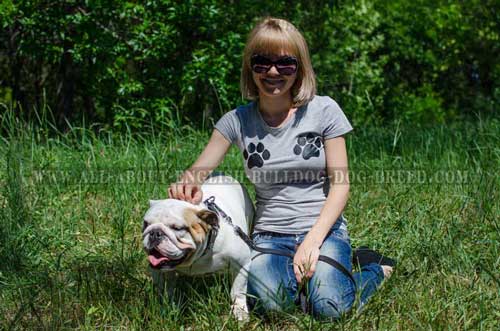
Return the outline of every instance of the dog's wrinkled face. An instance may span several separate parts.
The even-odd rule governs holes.
[[[163,270],[169,270],[181,265],[183,266],[191,264],[191,258],[197,250],[202,247],[207,235],[213,226],[217,226],[218,218],[216,214],[208,210],[193,205],[187,202],[173,199],[168,199],[164,200],[150,200],[150,208],[144,216],[143,231],[143,245],[148,257],[149,262],[152,268]]]

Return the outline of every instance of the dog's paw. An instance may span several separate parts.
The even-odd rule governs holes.
[[[269,159],[271,155],[270,154],[269,149],[268,151],[260,141],[256,146],[254,143],[249,143],[246,150],[244,150],[243,155],[247,163],[248,168],[251,169],[255,167],[261,168],[264,164],[264,161]]]
[[[321,137],[318,133],[308,132],[308,133],[304,133],[297,136],[297,143],[293,150],[294,154],[298,155],[302,154],[302,157],[306,160],[312,157],[320,157],[320,151],[323,147],[323,142]]]
[[[231,307],[231,313],[235,318],[237,320],[240,322],[247,322],[249,319],[249,315],[248,308],[246,304],[246,302],[242,302],[237,300]]]

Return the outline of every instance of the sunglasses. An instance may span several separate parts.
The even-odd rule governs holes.
[[[273,61],[267,57],[259,54],[256,54],[251,57],[251,67],[254,72],[259,74],[266,73],[270,70],[272,66],[275,66],[280,75],[291,75],[297,72],[298,62],[296,58],[292,56],[286,56],[282,57],[275,61]]]

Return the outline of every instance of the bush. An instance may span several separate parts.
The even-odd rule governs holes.
[[[249,1],[229,2],[214,0],[192,0],[175,3],[159,0],[143,2],[121,1],[88,1],[84,3],[68,1],[61,5],[54,2],[17,2],[7,0],[0,3],[0,98],[0,102],[15,104],[19,117],[32,118],[35,110],[49,105],[60,126],[85,118],[89,122],[100,122],[119,129],[125,126],[139,130],[147,124],[174,126],[186,120],[206,125],[207,119],[214,118],[244,102],[239,94],[239,77],[243,47],[248,33],[260,17],[270,15],[288,19],[303,32],[309,44],[320,93],[335,97],[354,124],[364,125],[397,119],[414,123],[446,121],[478,112],[493,113],[499,100],[500,63],[499,59],[500,3],[492,0],[463,2],[422,0],[408,1],[362,1],[317,3],[298,1],[289,4]]]

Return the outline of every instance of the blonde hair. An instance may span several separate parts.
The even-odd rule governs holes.
[[[283,19],[268,17],[260,21],[249,34],[244,51],[242,65],[240,87],[243,98],[253,100],[259,99],[258,89],[253,79],[250,61],[253,54],[279,54],[282,50],[288,55],[292,55],[296,57],[298,61],[297,77],[295,82],[291,89],[294,107],[300,107],[312,99],[316,92],[316,84],[315,75],[311,63],[307,44],[304,38],[294,25]]]

